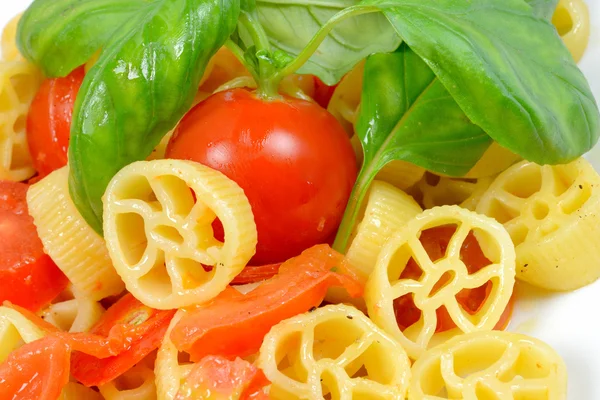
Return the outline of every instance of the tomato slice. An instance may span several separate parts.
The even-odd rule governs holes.
[[[67,286],[68,280],[47,254],[44,253],[42,244],[39,238],[32,218],[23,210],[23,206],[3,198],[0,203],[0,302],[8,301],[24,307],[30,310],[36,311],[49,303]],[[2,208],[9,208],[22,214],[16,214]]]
[[[162,341],[175,310],[156,310],[144,305],[136,299],[131,294],[127,294],[111,307],[107,311],[96,325],[87,333],[62,333],[61,336],[67,339],[75,351],[72,356],[72,375],[86,386],[97,386],[110,381],[121,375],[158,347]]]
[[[69,360],[70,350],[68,344],[59,338],[50,336],[24,345],[9,354],[8,358],[0,365],[0,399],[5,400],[54,400],[58,399],[64,386],[69,382]]]
[[[247,266],[243,269],[241,273],[236,276],[230,284],[239,285],[260,282],[271,278],[277,274],[282,263],[276,263],[274,264],[270,264],[259,266]]]
[[[26,200],[26,196],[29,185],[20,182],[4,181],[0,180],[0,211],[9,211],[15,214],[20,215],[28,213]]]
[[[183,382],[174,400],[201,400],[205,399],[218,400],[239,400],[260,399],[261,393],[267,398],[262,388],[270,383],[259,368],[248,362],[239,358],[232,361],[220,356],[206,356],[194,366]]]
[[[26,128],[28,143],[34,166],[38,172],[40,178],[67,164],[67,156],[73,108],[80,87],[85,76],[85,68],[79,67],[66,77],[47,79],[42,84],[31,104],[28,115]]]
[[[444,256],[448,245],[455,231],[454,227],[437,227],[422,232],[420,239],[431,260],[436,261]],[[471,275],[491,263],[483,253],[472,231],[466,238],[461,249],[461,258]],[[455,296],[458,302],[469,314],[474,314],[482,307],[492,288],[490,281],[484,285],[473,289],[464,289]],[[421,316],[421,312],[415,305],[411,296],[407,295],[394,300],[394,307],[397,323],[401,329],[405,329],[418,321]],[[435,332],[443,332],[457,327],[444,306],[437,310],[438,323]],[[400,278],[417,279],[421,276],[421,271],[416,262],[412,258],[402,273]],[[508,325],[513,309],[514,297],[505,310],[495,328],[496,329],[503,329]],[[445,283],[440,281],[440,285]]]
[[[231,290],[223,292],[209,303],[189,311],[174,328],[171,334],[172,341],[179,350],[190,353],[192,360],[199,360],[208,355],[221,355],[229,358],[242,357],[255,353],[259,349],[264,337],[272,327],[283,320],[306,311],[321,304],[329,287],[334,286],[343,286],[355,297],[362,295],[363,288],[356,277],[348,275],[344,257],[326,245],[317,245],[305,251],[297,257],[291,259],[282,264],[277,275],[245,295],[235,293]]]

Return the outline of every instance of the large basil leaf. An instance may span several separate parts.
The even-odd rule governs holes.
[[[559,0],[524,0],[532,7],[534,15],[543,18],[547,20],[551,20],[555,10],[558,4]]]
[[[529,160],[542,164],[564,163],[582,155],[597,142],[600,131],[600,117],[597,106],[587,82],[550,22],[532,15],[532,8],[522,0],[363,0],[365,6],[376,6],[383,11],[404,41],[429,65],[468,117],[501,145]]]
[[[78,96],[74,110],[69,151],[71,196],[84,218],[98,232],[102,232],[102,196],[109,181],[123,166],[148,156],[167,131],[173,127],[191,105],[208,60],[223,44],[235,28],[239,12],[239,0],[156,0],[146,2],[146,7],[120,26],[102,52],[98,61],[86,76]]]
[[[347,241],[362,199],[375,176],[391,160],[404,160],[434,171],[451,175],[463,175],[472,168],[492,142],[490,137],[470,121],[428,65],[406,45],[402,44],[396,52],[389,54],[378,54],[370,56],[365,63],[361,108],[356,131],[361,140],[364,154],[364,161],[336,240],[336,248],[342,251],[346,249]]]
[[[315,75],[328,84],[334,84],[357,63],[368,55],[378,52],[391,52],[399,46],[400,39],[382,14],[372,13],[353,17],[338,24],[323,42],[319,48],[298,72]],[[298,55],[317,32],[333,15],[347,7],[357,4],[357,0],[256,0],[256,13],[274,48],[294,56]]]
[[[41,67],[46,75],[51,77],[64,76],[77,67],[87,62],[94,53],[106,44],[118,27],[148,7],[148,0],[36,0],[26,11],[20,20],[17,41],[20,51],[27,59]]]

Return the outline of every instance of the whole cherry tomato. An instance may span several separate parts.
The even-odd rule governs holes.
[[[240,185],[245,192],[252,207],[258,231],[257,252],[251,264],[267,264],[281,262],[316,244],[326,242],[338,227],[357,174],[357,163],[348,136],[335,118],[318,105],[307,101],[286,97],[271,101],[264,101],[248,90],[235,89],[214,94],[193,108],[181,121],[167,147],[166,157],[193,160],[220,171]]]

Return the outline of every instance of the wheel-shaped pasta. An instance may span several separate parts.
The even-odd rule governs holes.
[[[457,399],[474,400],[481,399],[514,400],[522,399],[549,400],[566,400],[567,379],[566,368],[562,359],[550,346],[539,340],[524,335],[499,331],[472,333],[458,336],[424,353],[414,364],[412,370],[412,378],[408,400],[430,400]]]
[[[43,330],[20,313],[12,308],[0,306],[0,364],[4,361],[13,350],[15,350],[24,343],[29,343],[42,338],[45,334]]]
[[[364,61],[361,61],[340,81],[335,90],[328,105],[327,109],[341,124],[350,137],[354,135],[354,125],[356,122],[358,114],[358,108],[361,100],[364,66]]]
[[[28,147],[25,128],[27,114],[31,103],[41,83],[42,77],[41,72],[33,65],[25,61],[0,61],[0,179],[19,181],[25,180],[34,175],[35,171],[33,167]]]
[[[589,12],[584,0],[560,0],[554,15],[552,21],[565,44],[571,53],[575,61],[579,61],[582,57],[587,47],[590,36],[590,21]]]
[[[68,186],[68,167],[66,166],[53,172],[29,188],[27,195],[27,200],[29,211],[32,216],[45,251],[68,278],[80,295],[93,301],[102,299],[109,296],[118,294],[123,291],[124,285],[112,264],[104,239],[97,234],[87,223],[79,213],[70,196]]]
[[[145,362],[141,362],[114,380],[99,387],[99,391],[105,400],[157,400],[157,391],[155,383],[155,377],[153,369]]]
[[[144,304],[157,309],[172,309],[200,303],[211,299],[221,292],[245,266],[255,252],[257,237],[256,227],[250,205],[242,189],[235,183],[219,172],[195,162],[167,159],[132,163],[122,169],[109,183],[104,200],[104,231],[110,256],[117,271],[125,283],[128,290]],[[214,238],[212,224],[217,217],[224,227],[224,242]]]
[[[403,346],[411,358],[416,359],[428,348],[437,328],[439,308],[444,307],[457,328],[452,333],[489,330],[495,327],[508,304],[513,290],[515,278],[515,253],[510,237],[500,224],[489,218],[456,206],[444,206],[427,210],[413,219],[402,229],[396,232],[380,252],[373,272],[369,278],[365,291],[365,299],[370,317],[377,325],[390,334]],[[444,255],[436,260],[432,260],[419,239],[423,231],[433,228],[456,226]],[[489,264],[471,274],[462,259],[462,246],[471,231],[481,244]],[[395,300],[410,297],[421,314],[419,320],[404,329],[400,328],[395,315]],[[488,295],[476,310],[466,310],[456,298],[465,289],[475,289],[487,286]],[[402,273],[412,259],[420,269],[420,276],[416,278],[401,278]]]
[[[10,61],[24,60],[18,49],[16,45],[16,41],[17,27],[22,14],[19,14],[11,19],[4,29],[2,33],[1,40],[0,52],[3,60]]]
[[[65,332],[87,332],[100,318],[104,314],[105,310],[100,303],[82,295],[75,290],[72,286],[69,286],[48,307],[41,311],[40,316],[46,321]]]
[[[455,178],[439,176],[429,172],[426,172],[422,179],[418,182],[413,190],[416,190],[415,196],[426,210],[437,206],[452,205],[459,205],[464,208],[474,211],[482,196],[493,181],[493,178],[487,177],[477,179]]]
[[[408,357],[400,345],[378,328],[362,313],[354,307],[343,305],[329,305],[284,321],[272,328],[265,338],[259,354],[258,365],[272,383],[270,390],[270,398],[275,400],[300,399],[319,399],[328,398],[333,400],[368,399],[404,399],[410,378],[410,365]]]
[[[387,239],[397,230],[422,211],[420,207],[412,197],[388,183],[375,180],[370,188],[362,219],[356,226],[353,235],[350,246],[346,253],[346,259],[350,268],[355,272],[356,277],[365,282],[372,271],[380,251]],[[353,298],[342,288],[330,288],[326,300],[333,303],[349,302],[364,310],[364,302],[361,298],[357,299]]]
[[[595,281],[600,275],[600,248],[597,243],[600,232],[600,176],[585,159],[579,159],[569,164],[552,166],[542,166],[526,161],[519,163],[507,170],[498,177],[483,196],[477,208],[478,212],[485,214],[504,224],[515,245],[517,266],[517,278],[546,289],[561,291],[573,290]]]

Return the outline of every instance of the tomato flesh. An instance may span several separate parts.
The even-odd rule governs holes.
[[[70,350],[67,343],[57,337],[45,337],[41,339],[24,345],[9,354],[7,359],[0,366],[0,399],[29,400],[55,400],[59,398],[63,387],[69,382],[69,360]]]
[[[421,233],[420,240],[432,261],[438,260],[444,256],[448,245],[455,231],[454,227],[439,227],[426,230]],[[466,238],[461,249],[461,258],[471,275],[491,263],[484,255],[472,231]],[[414,303],[412,296],[406,295],[394,300],[394,309],[397,323],[402,330],[406,329],[418,321],[421,317],[421,312]],[[461,290],[456,296],[457,301],[469,314],[474,314],[482,307],[490,292],[492,283],[488,282],[479,288]],[[457,327],[444,306],[437,310],[437,323],[436,332],[443,332]],[[400,277],[406,279],[419,279],[422,272],[415,260],[411,258]],[[504,329],[509,322],[513,307],[513,297],[505,310],[495,328],[496,329]],[[438,284],[443,285],[444,281]]]
[[[348,275],[344,257],[331,249],[328,245],[319,245],[305,251],[300,255],[282,264],[277,275],[261,284],[254,290],[244,295],[234,289],[226,290],[209,303],[189,311],[174,328],[171,334],[172,341],[179,350],[190,353],[193,360],[199,360],[208,355],[219,355],[231,358],[248,356],[257,352],[261,345],[264,337],[272,327],[281,321],[320,305],[329,287],[334,286],[343,286],[352,295],[357,297],[362,295],[362,286],[356,278]],[[342,273],[333,272],[334,267]]]
[[[248,198],[254,214],[258,233],[257,251],[250,264],[257,265],[277,263],[299,254],[305,249],[326,241],[339,225],[357,173],[357,165],[350,141],[340,124],[333,116],[314,103],[287,97],[269,102],[263,101],[247,90],[235,89],[215,94],[197,105],[181,121],[167,147],[166,157],[193,160],[220,171],[240,185]]]
[[[43,82],[32,103],[28,114],[26,127],[28,143],[34,166],[38,172],[40,177],[46,176],[53,171],[62,167],[67,164],[67,155],[73,109],[78,92],[85,76],[85,68],[79,67],[66,77],[48,79]]]

